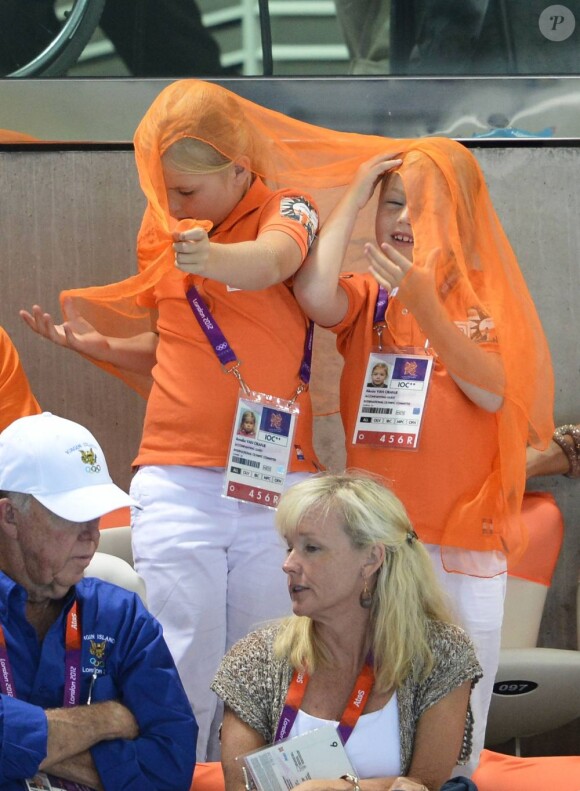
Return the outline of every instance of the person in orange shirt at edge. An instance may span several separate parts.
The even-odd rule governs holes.
[[[475,725],[471,772],[483,746],[486,718],[498,663],[507,566],[525,548],[525,530],[519,517],[525,482],[526,444],[545,447],[552,435],[553,381],[550,357],[543,331],[516,259],[493,208],[477,161],[465,147],[449,139],[417,140],[366,160],[326,222],[294,284],[295,296],[312,320],[334,331],[344,363],[340,387],[340,409],[346,437],[347,465],[382,475],[406,507],[415,530],[428,549],[437,572],[453,602],[459,622],[473,639],[484,675],[471,694]],[[375,241],[363,243],[368,273],[340,273],[360,211],[376,200]],[[388,394],[370,394],[365,385],[374,364],[382,359],[391,369]]]
[[[64,324],[58,325],[37,305],[21,314],[31,328],[56,343],[87,355],[147,394],[148,376],[153,375],[131,494],[143,509],[132,513],[132,538],[136,569],[146,582],[149,609],[160,621],[199,725],[198,760],[219,757],[216,726],[210,741],[211,722],[222,720],[210,684],[225,651],[258,623],[287,614],[291,607],[281,566],[286,554],[274,528],[274,510],[249,499],[256,489],[242,486],[244,497],[224,497],[229,444],[236,441],[239,397],[265,394],[258,406],[263,421],[267,403],[294,402],[288,409],[271,410],[273,430],[289,446],[282,477],[287,487],[319,468],[312,444],[312,409],[301,372],[310,323],[294,299],[289,282],[305,258],[317,228],[319,214],[310,197],[293,189],[271,189],[260,176],[269,147],[265,138],[245,116],[239,97],[216,85],[187,79],[170,85],[156,98],[137,129],[134,142],[140,181],[148,201],[138,240],[140,275],[122,283],[63,294]],[[109,306],[116,316],[109,330],[97,331],[98,319],[91,314],[92,304]],[[267,463],[238,455],[239,469]],[[234,361],[222,362],[224,344],[233,350]],[[118,330],[129,313],[133,316],[133,327]],[[295,436],[289,441],[291,419],[295,421]],[[216,327],[226,339],[215,341]]]
[[[42,411],[32,392],[17,351],[6,331],[0,326],[0,432],[16,419],[30,415],[38,414]]]

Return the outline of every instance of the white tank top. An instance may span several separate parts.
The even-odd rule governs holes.
[[[399,719],[396,692],[383,708],[368,714],[362,714],[345,746],[346,752],[357,775],[361,778],[399,776],[401,772]],[[315,717],[299,710],[288,737],[297,736],[328,724],[338,725],[337,721],[327,720]]]

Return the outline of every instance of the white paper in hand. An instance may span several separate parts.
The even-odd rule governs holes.
[[[259,791],[288,791],[307,779],[338,778],[346,774],[355,774],[335,725],[327,725],[320,728],[239,757]]]

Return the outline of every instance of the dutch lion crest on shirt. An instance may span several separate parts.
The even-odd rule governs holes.
[[[318,228],[318,212],[306,198],[301,196],[289,196],[281,199],[280,204],[280,212],[281,216],[298,221],[306,229],[308,237],[308,246],[310,247],[313,241]]]

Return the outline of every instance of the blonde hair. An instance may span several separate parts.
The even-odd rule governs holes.
[[[178,172],[202,175],[224,171],[234,163],[210,144],[195,138],[184,137],[170,145],[162,157],[164,164]]]
[[[264,173],[269,169],[265,160],[273,143],[268,129],[266,134],[260,131],[247,115],[244,103],[234,94],[214,84],[200,81],[179,81],[161,93],[148,112],[149,122],[140,124],[136,134],[140,149],[143,145],[157,156],[164,156],[172,146],[184,140],[204,142],[229,161],[235,162],[243,157],[247,158],[250,170],[255,173]]]
[[[355,549],[363,549],[380,543],[385,549],[385,560],[377,572],[370,615],[371,647],[374,654],[376,685],[382,691],[399,686],[411,673],[418,681],[426,678],[433,666],[433,658],[429,643],[429,623],[434,620],[451,622],[450,612],[444,594],[437,581],[428,553],[418,540],[402,503],[378,477],[352,470],[340,474],[325,473],[313,476],[289,489],[282,497],[276,515],[277,528],[283,538],[290,537],[307,515],[315,511],[317,518],[324,519],[330,512],[343,516],[343,528]],[[287,659],[293,667],[312,673],[319,666],[328,665],[328,656],[317,634],[315,622],[308,617],[292,616],[282,623],[275,644],[276,656]]]

